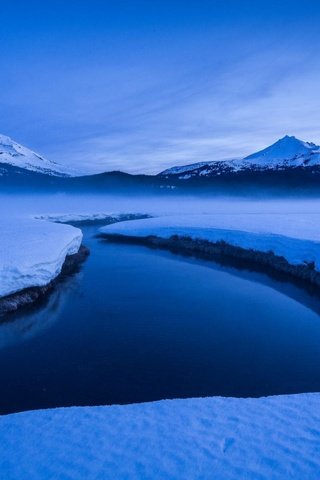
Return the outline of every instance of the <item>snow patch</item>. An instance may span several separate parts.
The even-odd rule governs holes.
[[[306,263],[314,263],[316,269],[320,272],[320,232],[318,227],[320,220],[320,215],[315,214],[303,215],[278,214],[266,215],[253,214],[247,215],[192,215],[160,217],[121,223],[102,227],[100,233],[136,237],[157,236],[163,238],[169,238],[174,235],[183,236],[213,242],[225,241],[231,245],[263,252],[268,252],[272,251],[275,255],[284,257],[291,265],[300,265]]]
[[[176,400],[122,406],[67,408],[27,412],[0,417],[0,441],[1,445],[0,468],[2,478],[9,480],[44,480],[50,478],[86,480],[123,479],[137,480],[146,479],[189,479],[260,480],[319,479],[320,465],[320,394],[302,394],[255,399],[243,399],[215,397],[211,398]]]
[[[118,221],[141,218],[149,217],[149,215],[140,213],[114,213],[110,212],[108,213],[102,212],[104,213],[60,213],[41,215],[36,215],[31,218],[39,220],[46,220],[48,221],[66,224],[69,223],[77,223],[81,224],[83,222],[93,223],[97,222],[110,221],[108,220]]]
[[[48,222],[40,222],[36,220],[30,220],[17,218],[13,219],[6,218],[1,220],[0,237],[0,297],[20,291],[26,288],[46,285],[60,274],[66,255],[71,255],[77,253],[82,241],[82,231],[69,225],[60,225]]]

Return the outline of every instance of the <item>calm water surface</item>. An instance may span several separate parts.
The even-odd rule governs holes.
[[[310,391],[320,391],[320,315],[320,300],[305,293],[299,299],[299,288],[269,280],[269,285],[260,283],[253,274],[228,271],[211,262],[188,259],[173,254],[144,247],[103,242],[95,237],[96,228],[85,228],[85,243],[91,250],[91,254],[79,273],[61,283],[44,304],[10,317],[10,321],[0,325],[0,412],[5,413],[22,410],[58,406],[141,402],[166,398],[216,395],[251,396]],[[287,290],[287,295],[280,292],[281,288]]]

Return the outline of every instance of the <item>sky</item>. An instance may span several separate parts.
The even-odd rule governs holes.
[[[0,54],[0,132],[53,160],[83,173],[120,170],[132,173],[155,173],[174,165],[241,157],[267,146],[286,134],[320,144],[320,2],[316,0],[217,0],[87,1],[77,0],[13,1],[1,3]]]

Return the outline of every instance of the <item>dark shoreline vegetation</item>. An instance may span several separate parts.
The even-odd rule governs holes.
[[[0,298],[0,321],[7,320],[7,317],[1,318],[3,316],[17,311],[25,307],[27,307],[43,299],[53,290],[57,283],[63,281],[64,278],[78,272],[79,267],[86,259],[90,253],[88,248],[81,244],[79,251],[72,255],[67,255],[59,275],[46,285],[27,288],[21,291],[16,292],[10,295]]]
[[[310,289],[318,294],[320,293],[320,272],[316,272],[314,263],[298,265],[292,265],[283,257],[275,255],[272,251],[268,252],[263,252],[234,246],[224,241],[215,242],[215,243],[199,239],[192,239],[191,237],[174,235],[169,238],[164,238],[152,235],[144,237],[138,237],[113,234],[108,234],[100,233],[98,237],[106,240],[110,240],[125,243],[138,244],[154,248],[165,249],[175,253],[192,256],[206,260],[212,260],[221,265],[230,266],[251,271],[265,273],[272,277],[279,279],[288,280],[300,286]]]

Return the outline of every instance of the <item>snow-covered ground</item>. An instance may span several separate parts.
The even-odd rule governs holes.
[[[2,218],[0,232],[0,297],[31,287],[47,285],[52,280],[59,275],[66,256],[76,253],[79,249],[82,239],[82,231],[69,225],[63,225],[22,218]]]
[[[45,215],[35,215],[34,218],[40,220],[46,220],[59,223],[81,222],[92,221],[92,222],[99,221],[107,220],[111,217],[119,218],[122,214],[114,214],[110,212],[106,213],[107,212],[101,212],[97,213],[53,213]]]
[[[296,265],[315,262],[316,270],[320,270],[320,214],[307,214],[291,216],[286,214],[232,214],[205,215],[170,216],[139,220],[132,222],[124,222],[103,227],[99,230],[103,233],[135,237],[146,237],[152,235],[164,238],[169,238],[174,235],[188,236],[194,239],[200,239],[212,242],[224,241],[232,245],[263,252],[272,251],[275,255],[282,256],[291,264]]]
[[[70,408],[28,412],[0,417],[0,466],[1,478],[8,480],[45,480],[49,479],[70,480],[104,480],[108,479],[189,480],[240,480],[284,480],[295,479],[318,480],[320,476],[320,394],[303,394],[256,399],[212,398],[177,400],[122,406]]]
[[[130,213],[124,214],[126,213],[101,212],[97,213],[53,213],[45,215],[36,215],[31,218],[41,220],[45,220],[53,222],[62,223],[76,223],[74,224],[91,223],[93,224],[98,223],[103,224],[104,222],[108,224],[111,220],[115,222],[120,221],[127,220],[133,220],[140,217],[145,217],[145,214],[137,213],[132,214]]]
[[[55,195],[16,196],[1,195],[0,202],[1,229],[0,234],[0,265],[1,271],[0,296],[31,285],[30,280],[41,279],[46,282],[57,272],[68,243],[76,235],[78,245],[80,232],[68,226],[58,225],[40,219],[63,222],[92,219],[101,220],[110,216],[118,216],[122,214],[148,214],[158,218],[119,223],[106,228],[105,232],[132,235],[143,235],[159,233],[166,235],[178,233],[213,239],[224,239],[230,242],[239,242],[248,248],[271,249],[294,263],[305,261],[319,263],[319,247],[320,235],[318,227],[320,223],[320,203],[317,199],[277,200],[272,199],[253,201],[249,199],[240,199],[181,197],[142,197],[138,198],[106,196],[69,196],[59,194]],[[50,250],[49,270],[43,269],[44,252]],[[19,270],[25,261],[28,266],[27,270]],[[35,252],[41,256],[39,260],[31,258]],[[41,274],[34,275],[35,267]],[[36,241],[43,246],[38,248]],[[38,217],[36,221],[30,217]],[[16,257],[18,251],[20,256]]]

